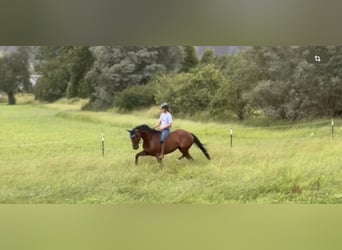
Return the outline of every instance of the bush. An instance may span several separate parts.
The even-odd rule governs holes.
[[[116,99],[115,104],[115,106],[119,108],[119,110],[124,111],[129,111],[135,109],[149,106],[155,104],[155,98],[154,100],[155,90],[151,84],[146,84],[148,85],[139,85],[127,88],[120,93]]]
[[[192,116],[199,112],[209,110],[210,102],[218,88],[220,83],[224,80],[224,77],[220,71],[213,65],[208,65],[200,66],[195,68],[188,73],[184,73],[175,75],[167,75],[159,76],[155,81],[158,90],[156,96],[157,103],[168,102],[170,105],[173,113],[183,115],[190,115]]]
[[[66,91],[67,87],[67,82],[66,77],[61,70],[53,74],[49,75],[49,77],[42,77],[38,79],[37,83],[34,88],[34,90],[35,98],[42,101],[53,102],[60,98],[65,96]]]

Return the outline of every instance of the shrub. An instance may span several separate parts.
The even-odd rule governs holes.
[[[154,104],[155,102],[154,98],[155,92],[155,91],[152,85],[146,84],[148,85],[138,85],[130,87],[124,90],[120,93],[116,99],[115,104],[115,106],[119,108],[119,110],[124,111],[129,111],[134,109],[143,107],[147,107]]]

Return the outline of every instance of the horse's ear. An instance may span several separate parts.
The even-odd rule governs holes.
[[[125,129],[130,133],[132,132],[132,130]]]

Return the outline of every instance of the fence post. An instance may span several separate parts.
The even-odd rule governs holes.
[[[334,137],[334,121],[332,118],[331,123],[331,135],[333,139]]]
[[[102,155],[104,159],[104,135],[102,132]]]
[[[231,148],[233,144],[233,131],[231,127],[230,129],[230,144]]]

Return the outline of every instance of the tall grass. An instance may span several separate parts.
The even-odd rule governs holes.
[[[138,167],[134,163],[134,157],[137,152],[133,150],[126,130],[140,124],[155,125],[158,109],[154,109],[126,114],[119,114],[113,111],[107,112],[94,112],[78,111],[84,100],[68,101],[62,99],[59,103],[39,105],[18,105],[14,106],[0,105],[1,132],[0,137],[0,203],[132,204],[140,203],[159,204],[187,203],[192,204],[245,203],[342,203],[342,161],[339,155],[342,149],[340,121],[335,121],[335,138],[331,138],[329,121],[320,121],[303,125],[283,126],[261,128],[235,122],[229,123],[197,122],[175,118],[175,128],[181,128],[194,132],[207,147],[212,158],[209,162],[195,145],[190,152],[195,161],[177,160],[181,153],[174,153],[166,156],[163,165],[158,164],[155,158],[149,157],[141,158]],[[105,158],[102,157],[101,140],[102,132],[105,136]],[[233,128],[233,147],[230,147],[229,128]]]

